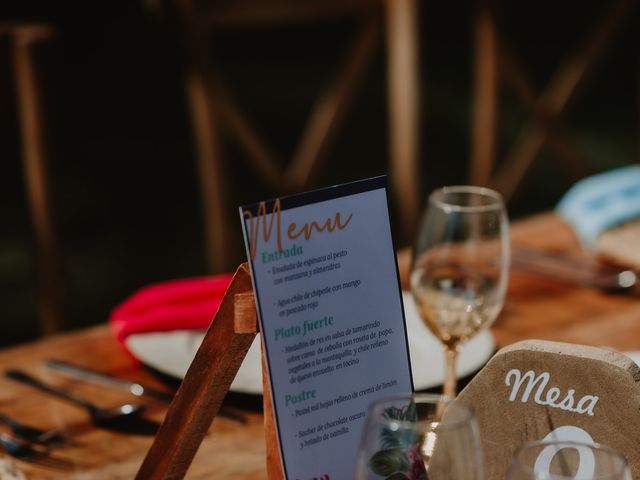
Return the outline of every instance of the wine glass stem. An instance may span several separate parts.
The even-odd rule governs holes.
[[[456,367],[458,354],[458,350],[457,346],[445,346],[445,379],[443,391],[444,395],[455,398],[457,394],[457,382]]]

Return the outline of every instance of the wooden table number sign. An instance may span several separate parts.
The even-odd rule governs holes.
[[[518,446],[528,441],[550,439],[603,444],[622,452],[627,458],[634,478],[640,478],[640,370],[632,360],[620,353],[606,349],[546,341],[530,340],[502,348],[460,394],[459,398],[473,407],[477,417],[484,447],[486,476],[488,480],[504,479],[511,457]]]

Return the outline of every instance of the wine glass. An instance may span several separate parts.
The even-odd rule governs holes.
[[[589,444],[566,441],[538,441],[527,443],[517,449],[514,455],[507,474],[507,480],[632,480],[627,462],[623,455],[617,451],[608,447],[597,444]]]
[[[470,408],[460,401],[433,394],[405,394],[380,399],[371,403],[358,452],[355,479],[360,480],[386,479],[425,480],[483,480],[483,459],[478,430],[474,414]]]
[[[411,276],[411,291],[421,317],[434,335],[443,343],[445,350],[445,371],[444,394],[455,398],[457,390],[456,364],[458,354],[464,342],[492,323],[502,309],[506,293],[510,258],[508,223],[505,207],[500,194],[487,188],[472,186],[450,186],[435,190],[429,197],[429,204],[414,247]]]

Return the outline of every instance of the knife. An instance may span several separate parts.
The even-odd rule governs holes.
[[[70,377],[94,382],[123,389],[137,396],[147,396],[152,397],[167,403],[171,403],[174,397],[173,394],[146,386],[141,383],[115,377],[105,373],[100,372],[63,361],[55,359],[49,359],[44,363],[47,367],[58,372],[65,374]],[[218,415],[242,423],[246,423],[246,419],[243,415],[228,411],[224,406],[219,409]]]
[[[521,246],[514,246],[512,256],[512,266],[519,269],[551,277],[580,285],[596,288],[608,292],[640,294],[640,272],[603,264],[590,257],[579,257],[551,251],[539,250]]]
[[[91,381],[126,390],[136,396],[148,396],[169,403],[173,400],[173,394],[152,388],[137,382],[119,378],[110,375],[56,359],[50,359],[45,362],[46,367],[71,377]]]

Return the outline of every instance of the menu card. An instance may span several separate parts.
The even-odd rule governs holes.
[[[276,425],[286,478],[303,480],[352,478],[358,445],[368,405],[378,397],[413,390],[406,330],[394,247],[390,227],[385,176],[370,179],[242,207],[240,211],[270,378]]]

